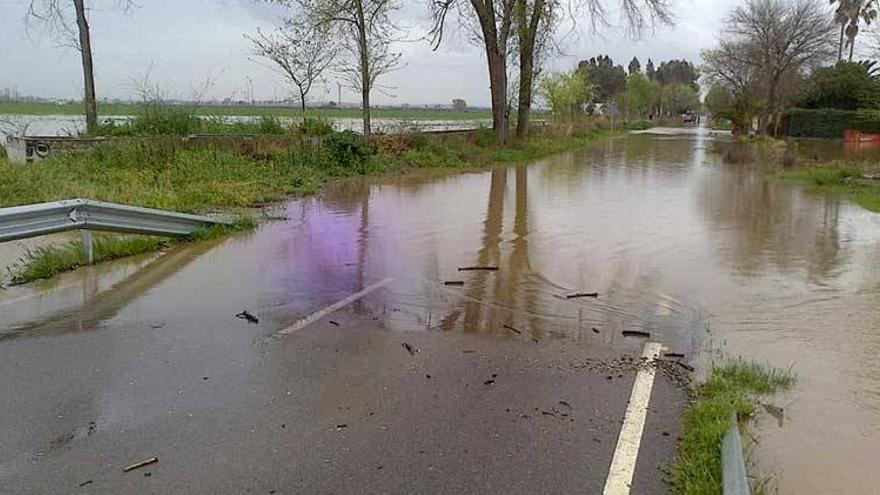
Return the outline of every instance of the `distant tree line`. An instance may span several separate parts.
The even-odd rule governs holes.
[[[609,55],[602,55],[580,61],[577,68],[567,73],[554,73],[545,77],[542,86],[545,101],[559,118],[575,118],[580,115],[598,112],[617,114],[627,119],[638,120],[675,116],[700,109],[699,86],[699,72],[692,62],[685,60],[670,60],[661,62],[657,68],[651,58],[647,59],[643,73],[640,60],[635,56],[625,68],[621,65],[616,65]],[[565,101],[563,108],[558,106]]]

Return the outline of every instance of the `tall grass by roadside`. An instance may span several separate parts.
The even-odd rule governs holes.
[[[442,141],[421,135],[383,136],[368,144],[352,133],[336,133],[326,138],[324,147],[317,149],[306,148],[288,153],[280,152],[257,157],[239,155],[216,149],[186,149],[147,143],[133,143],[97,147],[89,153],[62,155],[25,166],[14,166],[0,163],[0,207],[11,206],[79,197],[146,207],[194,213],[215,209],[256,206],[297,195],[317,193],[327,179],[363,175],[385,175],[418,168],[474,168],[498,164],[532,160],[570,149],[581,147],[609,133],[605,131],[592,131],[581,135],[558,137],[543,135],[504,148],[494,145],[490,134],[481,133],[476,136]]]
[[[675,464],[670,473],[674,493],[685,495],[697,495],[722,493],[721,442],[730,425],[730,417],[734,412],[739,419],[747,418],[755,413],[760,396],[788,390],[795,384],[795,378],[792,372],[741,360],[734,360],[713,366],[707,381],[696,388],[693,401],[684,418],[684,428]]]
[[[853,164],[832,162],[831,163],[784,170],[777,172],[776,176],[780,178],[800,181],[808,183],[820,189],[843,194],[850,197],[859,205],[874,212],[880,212],[880,186],[867,186],[856,182],[865,172],[864,167]]]
[[[95,263],[165,249],[184,242],[201,242],[221,237],[237,231],[255,228],[255,222],[249,218],[242,218],[228,225],[219,225],[198,231],[190,236],[182,238],[168,238],[155,236],[100,234],[93,235],[93,253]],[[82,240],[72,239],[64,244],[44,246],[28,251],[16,265],[8,268],[12,284],[20,284],[53,277],[58,274],[78,268],[84,264],[85,255]]]

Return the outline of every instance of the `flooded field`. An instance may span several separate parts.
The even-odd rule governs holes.
[[[85,117],[68,115],[8,115],[0,114],[0,144],[5,144],[7,134],[22,134],[38,136],[77,135],[85,129]],[[374,118],[372,124],[375,132],[432,131],[472,129],[491,126],[491,120],[407,120]],[[359,132],[362,127],[362,120],[354,118],[340,118],[332,120],[335,130],[351,130]],[[237,116],[223,116],[223,120],[228,122],[247,121],[257,120],[253,117]],[[118,123],[128,121],[131,117],[124,116],[113,116],[108,118]],[[298,119],[280,117],[281,122],[292,123]]]
[[[795,391],[772,401],[784,410],[784,421],[762,414],[757,456],[782,493],[870,493],[880,486],[880,369],[880,217],[834,195],[816,193],[796,184],[766,180],[764,159],[720,137],[698,134],[632,136],[532,164],[457,175],[415,175],[377,181],[350,181],[332,185],[322,197],[293,201],[284,207],[287,218],[217,244],[188,246],[152,261],[141,258],[83,270],[46,285],[74,291],[72,297],[53,299],[51,313],[37,317],[42,287],[0,292],[0,353],[5,345],[36,352],[37,342],[119,325],[192,323],[183,336],[194,346],[248,340],[239,333],[223,333],[213,321],[243,306],[281,327],[343,296],[392,276],[392,285],[355,304],[352,318],[376,319],[388,333],[476,334],[486,342],[530,338],[536,342],[574,340],[609,349],[639,350],[619,334],[623,330],[642,330],[675,351],[746,357],[793,369],[799,380]],[[230,350],[223,358],[247,367],[260,358],[240,350]],[[116,280],[134,268],[141,270],[113,288],[96,282],[98,275]],[[838,153],[834,145],[804,145],[804,153]],[[124,343],[123,351],[133,355],[148,342]],[[569,293],[595,291],[599,298],[567,299]],[[494,266],[498,271],[457,271],[463,266]],[[64,301],[87,301],[82,308],[62,309]],[[124,417],[127,411],[102,401],[103,406]]]

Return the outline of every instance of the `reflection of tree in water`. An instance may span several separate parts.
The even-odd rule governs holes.
[[[790,184],[769,181],[763,177],[762,169],[747,159],[744,163],[719,165],[719,173],[703,174],[696,201],[713,231],[722,238],[715,243],[724,258],[728,260],[739,273],[754,274],[772,266],[786,274],[804,270],[810,281],[819,282],[833,275],[844,261],[846,252],[841,249],[838,229],[840,199],[832,195],[816,196],[805,194],[801,188]],[[727,163],[732,155],[738,160],[746,156],[754,156],[752,149],[738,150],[732,145],[719,161]]]

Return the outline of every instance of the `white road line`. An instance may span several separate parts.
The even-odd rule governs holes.
[[[387,285],[394,280],[391,278],[386,278],[378,282],[370,285],[362,290],[347,297],[298,321],[290,326],[283,329],[278,332],[279,335],[287,335],[297,331],[305,327],[329,314],[334,312],[350,304],[374,291]]]
[[[629,402],[621,429],[609,472],[602,495],[625,495],[629,494],[634,473],[655,375],[655,370],[653,366],[646,366],[639,370],[635,379]],[[660,355],[661,344],[649,342],[645,344],[642,356],[650,362]]]

